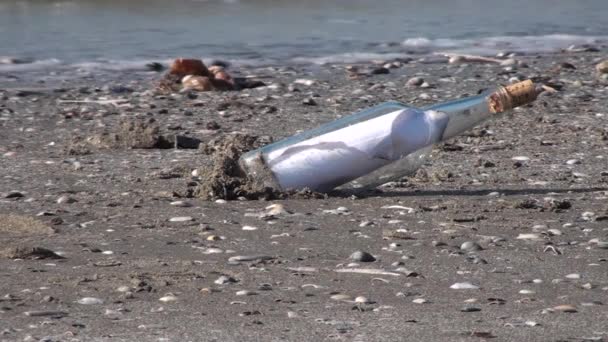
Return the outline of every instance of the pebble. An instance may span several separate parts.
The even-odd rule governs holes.
[[[168,220],[171,222],[185,222],[194,221],[194,218],[193,218],[189,216],[184,216],[182,217],[173,217]]]
[[[389,74],[390,72],[391,71],[387,68],[383,67],[379,67],[372,69],[370,72],[370,74],[374,75],[385,74]]]
[[[426,299],[422,298],[417,298],[411,301],[414,303],[417,304],[424,304],[430,302]]]
[[[372,262],[377,261],[375,257],[369,253],[364,251],[356,251],[350,255],[350,259],[354,261],[361,262]]]
[[[122,293],[130,291],[130,287],[126,286],[121,286],[116,289],[117,292],[124,292]]]
[[[467,241],[463,243],[462,243],[460,247],[461,250],[470,251],[479,251],[483,249],[478,243],[471,241]]]
[[[573,274],[569,274],[565,276],[565,278],[570,279],[581,279],[581,275],[577,273],[571,273]]]
[[[63,196],[62,196],[57,199],[57,203],[60,204],[69,204],[77,202],[77,200],[66,195],[65,195]]]
[[[310,106],[314,106],[318,104],[317,103],[314,99],[310,98],[308,98],[304,100],[303,99],[302,104]]]
[[[220,277],[214,281],[215,284],[222,285],[226,284],[235,283],[237,282],[237,280],[229,276],[224,276],[220,276]]]
[[[519,294],[523,294],[528,295],[535,294],[536,292],[532,290],[524,289],[523,289],[519,291]]]
[[[477,307],[467,306],[464,307],[459,310],[462,312],[477,312],[481,311],[481,309]]]
[[[242,227],[242,230],[247,231],[253,231],[258,230],[258,228],[253,226],[247,226],[247,225]]]
[[[473,284],[469,282],[463,282],[459,283],[455,283],[449,287],[452,289],[462,290],[467,289],[479,289],[479,286]]]
[[[85,305],[92,305],[103,304],[104,302],[102,299],[93,297],[84,297],[76,301],[80,304]]]
[[[178,299],[175,295],[171,294],[169,294],[167,295],[160,298],[159,297],[159,301],[164,302],[173,302],[178,300]]]
[[[424,83],[424,79],[420,77],[412,77],[414,78],[410,78],[406,83],[407,86],[420,86]]]

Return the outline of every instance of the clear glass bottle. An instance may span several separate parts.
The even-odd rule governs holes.
[[[411,174],[424,162],[434,144],[451,138],[471,128],[494,115],[533,101],[539,92],[531,81],[525,81],[505,87],[501,87],[477,96],[452,101],[418,109],[398,102],[387,102],[244,154],[240,160],[240,166],[251,181],[281,190],[307,188],[317,191],[325,192],[346,184],[350,187],[364,187],[377,186]]]

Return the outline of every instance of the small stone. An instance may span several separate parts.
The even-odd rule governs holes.
[[[567,160],[566,163],[568,165],[574,165],[581,164],[581,161],[577,159],[569,159],[571,160]]]
[[[102,299],[93,297],[83,297],[76,302],[83,305],[94,305],[103,304],[104,302]]]
[[[569,274],[565,276],[565,278],[570,279],[576,280],[577,279],[581,279],[581,275],[577,273],[571,273],[573,274]]]
[[[471,241],[467,241],[463,243],[462,243],[460,247],[461,250],[470,251],[479,251],[483,249],[480,245],[475,242]]]
[[[372,255],[371,254],[364,251],[357,251],[353,253],[352,253],[350,257],[351,260],[358,262],[372,262],[376,261],[376,258]]]
[[[562,305],[560,305],[553,307],[553,310],[568,313],[576,313],[577,311],[576,307],[572,305],[566,304]]]
[[[535,294],[536,292],[532,290],[524,289],[523,289],[519,291],[520,294],[529,295]]]
[[[459,283],[455,283],[449,287],[452,289],[462,290],[471,289],[479,289],[479,286],[473,284],[469,282],[463,282]]]
[[[224,276],[226,275],[220,277],[214,281],[215,284],[222,285],[226,284],[237,283],[237,280],[229,276]]]
[[[164,302],[173,302],[178,300],[178,299],[175,295],[171,294],[167,294],[167,295],[160,298],[159,297],[159,301]]]
[[[414,78],[410,78],[406,83],[407,86],[420,86],[424,83],[424,79],[420,77],[412,77]]]
[[[303,99],[302,104],[310,106],[316,106],[317,104],[315,100],[311,98],[308,98],[304,100]]]
[[[77,200],[66,195],[65,195],[63,196],[62,196],[57,199],[57,203],[60,204],[71,204],[77,202]]]
[[[464,307],[459,310],[462,312],[477,312],[481,311],[481,309],[477,307],[467,306]]]
[[[117,288],[116,291],[121,292],[126,292],[130,291],[130,287],[126,286],[121,286]]]
[[[374,75],[385,74],[389,74],[390,72],[391,71],[387,68],[383,67],[379,67],[372,69],[370,72],[370,74]]]
[[[182,222],[187,222],[194,221],[194,218],[193,218],[189,216],[185,216],[181,217],[173,217],[169,219],[169,222],[177,222],[175,223]]]
[[[411,301],[416,304],[423,304],[428,303],[428,300],[427,300],[423,298],[417,298]]]
[[[243,225],[242,230],[247,231],[253,231],[258,230],[258,228],[253,226],[244,226]]]

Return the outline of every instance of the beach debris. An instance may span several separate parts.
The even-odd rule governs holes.
[[[209,77],[192,75],[188,75],[183,77],[181,82],[183,86],[182,91],[194,90],[195,91],[211,91],[215,89],[215,88]]]
[[[605,60],[597,64],[595,68],[597,72],[601,74],[605,74],[608,73],[608,60]]]
[[[181,78],[189,75],[196,76],[203,76],[207,77],[212,76],[210,72],[203,62],[199,59],[177,58],[173,62],[170,68],[169,73],[177,76]]]
[[[226,70],[227,64],[221,65],[213,65],[208,68],[201,59],[181,58],[177,58],[172,64],[169,71],[162,77],[156,89],[162,92],[177,92],[175,91],[190,92],[225,91],[238,90],[265,86],[264,82],[257,80],[253,80],[249,77],[232,77]]]

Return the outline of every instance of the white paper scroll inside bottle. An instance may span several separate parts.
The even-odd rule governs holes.
[[[494,115],[535,100],[538,92],[532,81],[525,81],[476,96],[418,109],[396,102],[385,103],[250,152],[241,157],[240,166],[250,179],[281,190],[307,188],[324,193],[344,184],[355,187],[377,186],[411,174],[422,164],[430,152],[432,145],[460,134]]]

